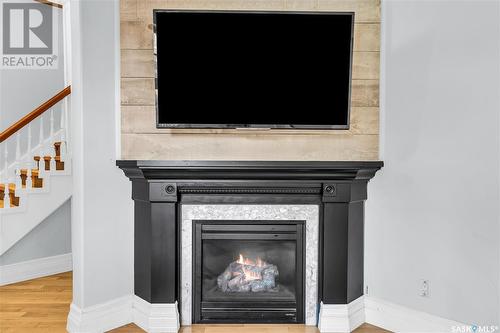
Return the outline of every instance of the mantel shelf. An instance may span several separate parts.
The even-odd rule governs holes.
[[[379,169],[383,167],[383,161],[171,161],[149,160],[119,160],[116,165],[121,168],[130,179],[196,179],[205,180],[214,179],[229,180],[233,179],[290,180],[300,181],[311,180],[347,179],[356,180],[370,180]]]

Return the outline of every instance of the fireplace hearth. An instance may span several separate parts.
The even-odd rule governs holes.
[[[193,222],[194,233],[193,244],[194,263],[193,276],[193,323],[236,322],[271,323],[304,323],[304,243],[305,221],[209,221],[203,220]]]

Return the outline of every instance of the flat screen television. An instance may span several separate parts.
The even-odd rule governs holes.
[[[189,11],[183,10],[154,10],[154,21],[156,66],[157,128],[254,128],[349,129],[351,73],[354,13],[308,12]]]

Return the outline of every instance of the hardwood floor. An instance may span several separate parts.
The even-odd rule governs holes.
[[[36,279],[24,282],[0,287],[0,333],[53,333],[66,332],[66,320],[72,298],[72,273],[64,273],[43,278]]]
[[[300,325],[265,325],[267,324],[259,325],[253,325],[249,324],[239,325],[220,325],[209,324],[205,325],[195,325],[181,328],[180,332],[183,333],[319,333],[319,331],[316,327]],[[364,324],[353,332],[355,333],[390,333],[390,332],[369,324]],[[140,333],[145,331],[132,324],[110,331],[113,333]]]
[[[72,297],[72,273],[64,273],[43,278],[36,279],[25,282],[0,287],[0,333],[53,333],[66,332],[66,321]],[[318,333],[317,328],[300,325],[196,325],[180,329],[182,333],[230,333],[234,332],[243,333]],[[355,333],[384,333],[389,332],[371,325],[365,324],[355,331]],[[144,331],[135,325],[132,324],[110,331],[114,333],[140,333]]]

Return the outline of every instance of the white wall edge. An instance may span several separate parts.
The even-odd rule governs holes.
[[[464,329],[473,326],[443,318],[423,312],[415,310],[399,305],[383,300],[368,296],[365,296],[365,314],[367,323],[374,325],[393,332],[409,333],[416,332],[414,333],[434,332],[439,333],[448,332],[452,332],[454,327]]]
[[[29,280],[70,271],[72,270],[72,253],[66,254],[26,261],[9,265],[0,266],[0,286]]]
[[[71,61],[69,74],[72,87],[72,92],[70,100],[71,106],[70,127],[71,149],[72,153],[73,195],[71,203],[71,239],[73,258],[73,303],[83,307],[84,303],[84,278],[83,274],[84,270],[84,253],[83,249],[84,239],[83,223],[85,214],[83,198],[83,183],[84,179],[83,156],[83,107],[82,84],[81,34],[82,34],[80,14],[80,0],[71,0],[65,4],[64,9],[66,12],[66,27],[70,32],[70,38],[67,40],[72,44],[65,47],[68,47]]]
[[[386,47],[387,39],[386,41],[387,28],[385,19],[386,15],[387,7],[385,4],[386,0],[382,0],[380,5],[381,7],[381,13],[380,11],[381,18],[380,25],[381,23],[380,32],[380,56],[379,63],[380,67],[379,80],[379,160],[384,160],[385,152],[385,127],[386,115],[385,111],[386,101]]]
[[[498,203],[498,223],[500,226],[500,200]],[[500,246],[498,255],[499,260],[498,265],[498,272],[500,277]],[[500,301],[500,278],[498,281],[498,298]],[[498,323],[500,323],[500,308],[499,306],[498,319]],[[498,94],[497,96],[500,101],[500,87],[499,85]],[[500,133],[498,133],[497,142],[500,142]],[[498,187],[498,193],[500,199],[500,187]],[[498,11],[499,17],[500,15],[500,5]],[[500,127],[500,116],[498,120],[499,122],[499,129]],[[500,167],[498,170],[499,174],[499,179],[500,177]],[[499,235],[498,235],[500,238],[500,227],[499,230]],[[500,154],[500,146],[499,148],[499,156]]]
[[[116,17],[117,19],[115,23],[115,89],[115,159],[117,160],[121,159],[121,79],[120,75],[121,71],[121,56],[120,33],[120,2],[116,0],[115,5]]]

